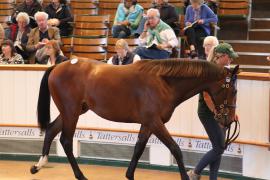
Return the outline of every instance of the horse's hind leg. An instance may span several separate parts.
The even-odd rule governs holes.
[[[130,180],[133,180],[134,178],[134,174],[138,161],[139,160],[141,156],[144,151],[146,145],[151,134],[151,131],[150,133],[149,129],[142,125],[140,129],[139,136],[138,134],[138,139],[135,146],[134,151],[134,153],[131,161],[127,171],[126,173],[126,177]]]
[[[163,123],[161,122],[163,121],[153,121],[153,122],[149,127],[150,131],[152,131],[152,133],[156,135],[157,138],[163,142],[173,155],[177,162],[181,177],[182,180],[189,180],[189,178],[185,169],[183,161],[182,153],[178,145],[177,144],[170,135],[167,129]]]
[[[66,154],[69,161],[72,167],[75,177],[79,180],[87,180],[87,179],[83,174],[79,168],[79,167],[73,154],[73,138],[75,131],[76,125],[78,120],[78,116],[76,117],[70,113],[66,113],[65,116],[62,116],[64,124],[63,122],[63,124],[62,133],[60,139],[60,141]]]
[[[51,144],[56,135],[61,131],[62,127],[62,121],[60,116],[58,116],[54,121],[49,124],[47,128],[45,133],[45,137],[43,145],[42,155],[40,158],[38,163],[31,167],[31,173],[34,174],[38,172],[43,166],[47,164],[48,160],[49,151],[50,151]]]
[[[50,149],[51,145],[51,144],[53,140],[56,136],[62,129],[62,120],[60,116],[60,114],[53,122],[49,124],[47,129],[46,130],[44,142],[43,146],[42,155],[43,156],[48,156],[49,154]]]

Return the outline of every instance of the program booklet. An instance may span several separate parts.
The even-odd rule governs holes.
[[[193,23],[183,28],[185,29],[182,30],[185,30],[191,27],[193,27],[197,25],[198,25],[198,21],[194,21]]]

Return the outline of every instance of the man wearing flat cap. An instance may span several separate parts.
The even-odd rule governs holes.
[[[226,43],[220,43],[219,45],[215,47],[213,52],[214,54],[209,58],[211,58],[210,61],[211,61],[225,67],[230,65],[231,62],[236,58],[238,58],[238,55],[234,50],[230,44]]]

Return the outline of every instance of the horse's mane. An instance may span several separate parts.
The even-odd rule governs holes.
[[[223,68],[216,65],[216,64],[201,60],[180,59],[171,59],[169,60],[146,60],[135,63],[139,71],[146,73],[148,73],[162,76],[167,77],[183,77],[190,78],[188,77],[208,78],[216,78],[220,77],[223,73],[224,72]]]

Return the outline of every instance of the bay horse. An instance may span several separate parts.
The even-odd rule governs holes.
[[[98,115],[103,118],[111,121],[129,123],[137,123],[141,124],[140,129],[132,158],[126,173],[126,178],[130,180],[134,180],[134,174],[138,161],[142,154],[149,138],[153,133],[170,151],[177,162],[180,174],[182,180],[189,180],[184,165],[181,150],[177,144],[170,135],[164,124],[168,122],[174,110],[180,103],[201,92],[205,91],[209,93],[216,107],[216,120],[226,127],[230,126],[235,120],[236,84],[238,66],[231,70],[206,61],[192,60],[150,60],[140,61],[133,64],[122,66],[115,66],[92,60],[74,59],[49,68],[47,69],[41,81],[37,110],[38,122],[41,129],[46,131],[42,155],[38,163],[31,168],[31,173],[35,173],[46,163],[51,143],[55,136],[62,130],[60,141],[62,145],[73,170],[75,177],[80,180],[86,180],[77,163],[73,154],[73,137],[79,116],[90,109]],[[50,123],[50,97],[51,95],[60,113],[56,120]]]

